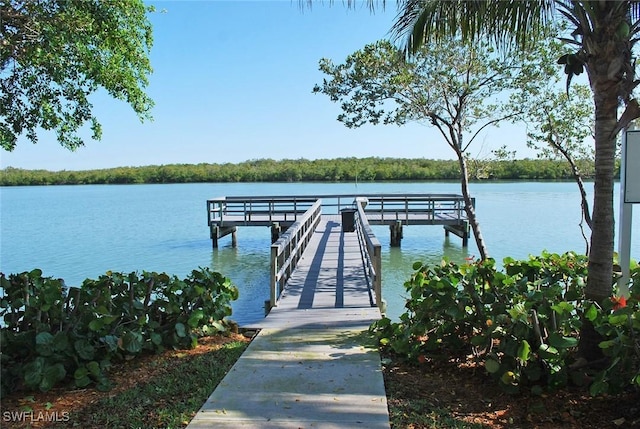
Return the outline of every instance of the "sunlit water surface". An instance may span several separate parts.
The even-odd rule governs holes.
[[[240,195],[308,195],[370,193],[459,193],[459,183],[397,183],[332,184],[320,183],[271,183],[49,186],[45,187],[0,187],[0,271],[6,274],[41,268],[46,276],[61,277],[69,285],[79,285],[86,278],[96,278],[107,271],[158,271],[183,277],[199,267],[210,267],[230,278],[240,288],[240,297],[233,305],[235,319],[243,323],[261,318],[264,313],[264,301],[269,298],[269,256],[270,232],[268,227],[241,227],[238,232],[238,247],[232,248],[229,238],[222,238],[220,249],[212,249],[207,223],[206,200],[214,197]],[[585,244],[579,229],[580,217],[579,196],[574,182],[494,182],[471,184],[471,191],[476,200],[477,213],[489,253],[499,262],[506,256],[525,258],[545,250],[561,253],[570,250],[584,252]],[[389,248],[389,229],[383,226],[373,226],[374,230],[383,246],[383,294],[388,303],[388,315],[395,319],[403,312],[405,289],[403,285],[412,273],[411,265],[416,261],[438,263],[444,256],[461,263],[466,257],[479,256],[473,240],[468,249],[462,248],[460,239],[454,236],[446,240],[441,226],[405,226],[401,248]],[[637,207],[633,217],[632,258],[640,259],[640,211]]]

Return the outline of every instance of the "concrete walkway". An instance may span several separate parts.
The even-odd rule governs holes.
[[[319,226],[303,258],[290,279],[279,303],[264,320],[253,327],[261,330],[189,424],[188,429],[213,428],[390,428],[389,417],[379,354],[367,331],[371,323],[380,318],[380,311],[370,304],[371,300],[364,276],[358,275],[358,270],[363,270],[355,233],[342,233],[339,223],[325,220]]]

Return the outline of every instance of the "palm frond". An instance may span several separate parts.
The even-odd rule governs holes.
[[[405,51],[413,54],[424,43],[459,34],[465,41],[487,36],[502,47],[525,46],[533,41],[531,35],[535,33],[550,20],[555,3],[553,0],[514,0],[492,1],[456,0],[445,1],[429,0],[401,0],[398,6],[399,14],[391,32],[395,39],[404,39]]]

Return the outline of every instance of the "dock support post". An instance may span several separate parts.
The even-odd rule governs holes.
[[[219,227],[216,225],[211,224],[210,229],[210,237],[212,240],[212,245],[213,249],[219,248],[218,247],[218,242],[219,234],[218,236]]]
[[[462,238],[462,246],[466,248],[467,246],[468,248],[469,234],[469,225],[468,221],[464,221],[463,228],[464,228],[464,232]]]
[[[281,226],[278,222],[274,222],[271,226],[271,242],[272,244],[276,242],[279,238],[281,234],[282,230]]]
[[[390,247],[400,247],[401,243],[401,239],[403,238],[403,230],[401,221],[396,221],[395,223],[390,225]]]
[[[219,247],[219,239],[229,234],[233,235],[232,236],[232,246],[235,247],[237,246],[237,237],[236,235],[237,227],[233,226],[234,227],[222,227],[216,224],[210,224],[210,237],[212,241],[212,247],[215,249]]]
[[[469,230],[469,225],[468,221],[464,221],[461,226],[453,225],[444,225],[445,237],[449,237],[449,232],[454,234],[462,239],[462,247],[468,247],[469,235],[470,237]]]

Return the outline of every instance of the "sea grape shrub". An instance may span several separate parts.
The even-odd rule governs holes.
[[[449,359],[465,360],[470,355],[483,364],[486,370],[506,391],[514,393],[526,388],[537,394],[572,384],[589,385],[592,394],[612,393],[640,384],[640,363],[637,340],[638,324],[638,267],[634,263],[632,272],[631,295],[621,307],[620,300],[595,304],[584,299],[587,270],[587,257],[571,252],[560,255],[544,252],[539,256],[520,261],[505,257],[502,270],[497,270],[494,259],[457,264],[445,259],[438,265],[413,264],[415,271],[405,285],[409,296],[399,323],[384,318],[370,326],[382,345],[400,356],[420,362],[443,355]],[[577,359],[578,337],[583,317],[588,318],[604,338],[600,346],[606,356],[605,369],[595,370]]]
[[[32,387],[48,390],[67,375],[63,362],[68,360],[69,345],[66,334],[62,333],[54,338],[50,331],[60,332],[65,325],[64,305],[66,288],[62,279],[44,278],[40,269],[33,272],[11,275],[7,278],[2,274],[0,278],[0,285],[2,292],[0,299],[0,315],[2,319],[0,330],[0,369],[1,393],[3,394],[25,383]]]
[[[470,351],[469,340],[477,334],[477,327],[485,323],[486,308],[496,300],[492,292],[486,288],[485,275],[486,267],[477,265],[458,265],[445,259],[438,265],[424,265],[418,262],[413,265],[415,272],[404,285],[409,295],[405,305],[407,311],[400,316],[400,323],[393,323],[386,318],[376,323],[375,328],[379,333],[382,344],[391,347],[395,352],[415,359],[425,352],[446,351],[451,354],[463,356]]]
[[[72,379],[77,387],[84,387],[94,383],[99,389],[109,389],[109,383],[104,371],[114,359],[129,359],[146,352],[158,352],[167,348],[186,348],[195,346],[199,336],[225,332],[228,328],[227,317],[232,314],[230,302],[238,298],[238,290],[228,278],[206,268],[199,268],[183,279],[156,272],[128,273],[108,272],[97,279],[86,279],[80,288],[67,288],[63,280],[42,276],[42,270],[0,276],[1,293],[0,312],[3,322],[0,333],[3,394],[24,387],[45,391],[64,381]]]
[[[600,306],[593,304],[588,305],[585,312],[585,317],[592,322],[597,331],[603,338],[599,345],[605,356],[604,369],[594,374],[590,386],[590,391],[592,395],[608,393],[618,393],[626,388],[630,384],[636,387],[640,386],[640,345],[638,337],[640,330],[640,295],[637,283],[632,283],[629,297],[619,296],[614,296]],[[640,269],[636,268],[636,279]]]

